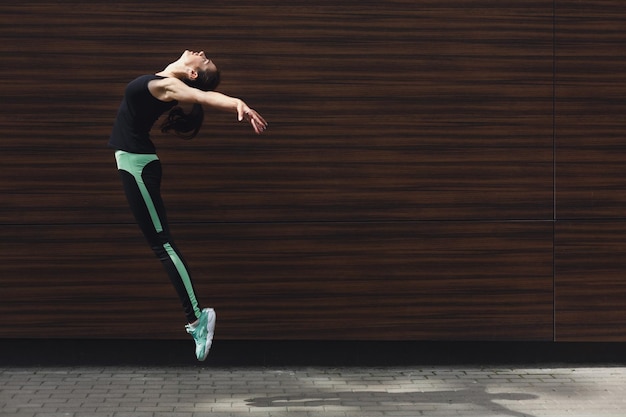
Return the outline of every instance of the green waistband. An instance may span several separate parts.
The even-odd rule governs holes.
[[[139,154],[131,153],[124,151],[119,150],[115,152],[115,156],[117,164],[118,169],[127,171],[133,174],[140,174],[145,166],[152,161],[159,160],[158,156],[155,154]]]

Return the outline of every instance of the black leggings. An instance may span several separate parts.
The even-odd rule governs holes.
[[[161,164],[156,154],[135,154],[117,150],[115,156],[127,199],[131,209],[140,228],[152,249],[163,265],[180,298],[187,319],[190,324],[200,317],[201,309],[196,298],[188,268],[182,256],[172,240],[170,234],[164,205],[160,193],[160,188],[162,173]]]

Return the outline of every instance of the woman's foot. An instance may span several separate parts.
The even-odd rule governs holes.
[[[212,342],[216,320],[216,315],[214,310],[210,308],[207,308],[202,310],[200,318],[195,323],[186,325],[186,331],[191,334],[195,342],[196,346],[195,352],[198,360],[200,361],[204,361],[208,355]]]

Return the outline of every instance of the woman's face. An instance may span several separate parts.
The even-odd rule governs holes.
[[[206,57],[204,51],[197,52],[186,50],[179,59],[187,66],[190,67],[196,71],[215,72],[217,71],[217,67],[210,59]]]

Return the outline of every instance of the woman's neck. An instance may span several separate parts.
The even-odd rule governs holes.
[[[161,71],[156,73],[156,75],[167,77],[172,77],[181,79],[186,76],[186,69],[177,64],[179,62],[175,62],[168,65],[165,69]]]

